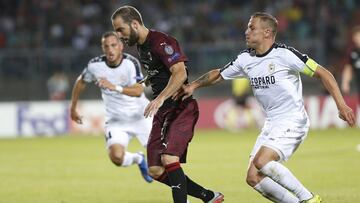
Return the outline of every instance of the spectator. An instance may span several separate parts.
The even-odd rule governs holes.
[[[48,79],[47,84],[49,99],[52,100],[64,100],[69,89],[69,82],[68,78],[65,73],[64,73],[61,71],[57,71]]]

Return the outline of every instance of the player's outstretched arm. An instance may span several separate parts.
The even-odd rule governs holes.
[[[99,78],[96,84],[101,88],[106,88],[110,90],[119,92],[119,93],[127,95],[127,96],[140,97],[144,91],[144,86],[138,83],[135,84],[127,87],[117,86],[108,81],[107,79],[103,78]]]
[[[189,97],[193,94],[194,90],[198,88],[212,85],[216,84],[223,80],[222,76],[220,74],[220,69],[216,69],[212,70],[199,77],[199,78],[187,85],[183,85],[181,89],[171,97],[176,100],[182,97],[183,100]]]
[[[321,79],[322,82],[325,87],[330,94],[331,94],[335,101],[338,109],[339,111],[339,117],[345,121],[351,126],[355,126],[355,116],[353,110],[349,107],[346,104],[342,95],[335,79],[331,73],[321,66],[319,65],[315,71],[315,72],[314,76]]]
[[[86,86],[86,82],[84,81],[83,80],[81,75],[80,75],[75,82],[72,92],[71,101],[70,113],[71,117],[72,120],[79,124],[82,124],[82,116],[79,115],[76,110],[78,100],[81,93],[82,93]]]
[[[191,86],[195,89],[202,87],[213,85],[218,83],[223,80],[223,79],[220,73],[220,69],[214,69],[201,76],[197,79],[194,81],[190,83],[190,87]]]

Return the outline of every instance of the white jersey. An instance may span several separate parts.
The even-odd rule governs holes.
[[[105,78],[114,85],[119,85],[123,87],[131,86],[142,79],[143,76],[140,69],[140,63],[135,57],[124,53],[121,63],[115,67],[111,67],[107,65],[105,55],[93,58],[84,70],[82,74],[82,79],[86,82],[94,82],[101,78]],[[107,89],[101,88],[102,98],[105,104],[106,112],[106,123],[122,121],[129,122],[144,118],[143,114],[146,106],[149,102],[144,93],[139,97],[134,97],[125,95],[118,92]]]
[[[225,80],[230,79],[245,77],[249,78],[254,95],[265,111],[267,120],[282,118],[282,119],[299,117],[308,119],[305,110],[302,95],[302,84],[299,72],[301,72],[312,77],[317,67],[317,63],[311,59],[306,55],[302,54],[293,48],[280,44],[274,44],[264,55],[255,55],[253,49],[248,49],[240,53],[235,60],[226,65],[221,71],[221,75]]]

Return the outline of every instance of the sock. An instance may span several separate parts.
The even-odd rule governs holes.
[[[258,191],[260,193],[266,198],[274,202],[279,202],[294,203],[298,203],[300,202],[298,198],[296,197],[286,189],[277,183],[272,180],[271,178],[267,177],[263,178],[258,184],[254,186],[254,189]]]
[[[264,167],[260,169],[260,172],[269,177],[276,182],[291,192],[301,201],[310,199],[313,196],[310,191],[307,190],[300,182],[286,167],[279,163],[275,161],[269,161]]]
[[[204,201],[204,202],[208,202],[210,200],[214,197],[214,193],[210,190],[208,190],[199,185],[191,180],[188,176],[186,176],[187,192],[187,194],[196,198],[198,198]],[[155,180],[157,180],[157,181],[167,185],[170,186],[170,183],[166,172],[165,172]]]
[[[204,188],[190,179],[187,175],[186,177],[187,183],[187,191],[189,195],[200,199],[204,201],[202,202],[207,202],[211,200],[214,196],[214,192],[211,191]]]
[[[135,163],[138,164],[142,161],[143,157],[139,154],[135,153],[131,153],[126,151],[124,155],[123,161],[121,166],[124,167],[130,166],[131,165]]]
[[[174,203],[186,203],[187,201],[187,191],[186,178],[184,173],[181,167],[179,162],[174,162],[176,163],[172,163],[165,166],[165,169],[167,173],[172,191],[172,195],[173,197]]]
[[[164,184],[170,186],[170,184],[166,171],[156,179],[155,180]]]

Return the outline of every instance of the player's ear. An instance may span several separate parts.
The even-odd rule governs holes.
[[[131,24],[133,28],[133,29],[138,30],[139,24],[136,20],[132,20]]]
[[[271,31],[268,27],[266,30],[265,28],[265,37],[270,37],[271,33]]]

